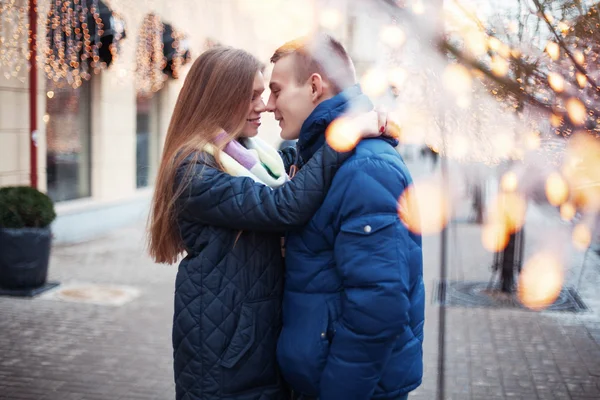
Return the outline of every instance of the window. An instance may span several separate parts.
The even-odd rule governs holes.
[[[52,80],[48,80],[46,85],[47,89],[46,113],[44,117],[46,124],[47,148],[47,189],[49,197],[56,202],[87,197],[91,196],[91,83],[85,80],[79,88],[75,89],[69,86],[63,87],[57,87]]]
[[[159,118],[160,106],[160,92],[154,93],[152,97],[138,96],[136,104],[137,109],[136,142],[136,188],[146,187],[153,184],[157,173],[160,157],[160,122]]]

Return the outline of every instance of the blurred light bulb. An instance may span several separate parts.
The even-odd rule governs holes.
[[[465,34],[465,44],[466,46],[474,56],[481,56],[486,53],[488,48],[488,44],[486,40],[486,36],[478,30],[473,29],[469,31],[469,32]]]
[[[573,230],[572,234],[572,238],[573,244],[578,250],[585,251],[590,246],[592,238],[592,233],[589,227],[582,223],[576,225]]]
[[[403,68],[399,67],[395,67],[388,70],[388,80],[390,84],[396,88],[400,88],[405,85],[404,84],[407,78],[407,74],[405,70]]]
[[[567,112],[572,122],[578,125],[583,125],[587,118],[587,111],[585,106],[579,99],[573,98],[567,99],[566,106]]]
[[[501,187],[503,191],[508,192],[513,192],[517,190],[518,182],[517,176],[515,172],[513,171],[509,171],[502,176],[501,183]]]
[[[506,228],[506,225],[498,221],[494,221],[496,222],[487,223],[483,226],[482,231],[482,244],[485,249],[491,252],[499,252],[505,249],[508,244],[510,236]]]
[[[453,93],[458,94],[463,94],[472,91],[472,80],[471,75],[466,67],[459,64],[449,64],[445,69],[443,75],[443,83],[446,89]]]
[[[399,27],[395,25],[387,25],[381,29],[379,36],[381,41],[390,47],[397,48],[403,45],[406,39],[406,36],[403,30]]]
[[[558,23],[558,29],[561,33],[566,34],[569,30],[570,28],[568,24],[562,21]]]
[[[553,304],[559,296],[563,284],[564,278],[562,266],[556,256],[549,253],[538,253],[531,257],[525,264],[519,277],[518,290],[518,298],[523,305],[534,310],[541,310]]]
[[[565,221],[570,221],[574,218],[576,213],[576,209],[573,204],[569,202],[566,202],[560,206],[560,212],[561,218]]]
[[[569,192],[569,188],[567,183],[563,177],[557,172],[553,172],[547,177],[545,186],[546,194],[547,198],[550,204],[554,206],[559,206],[565,202],[568,198]]]
[[[585,75],[579,72],[577,72],[576,75],[576,77],[578,84],[581,88],[585,88],[585,87],[587,84],[587,79]]]
[[[425,5],[424,5],[422,0],[414,0],[413,4],[412,9],[415,14],[424,14],[425,10]]]
[[[411,232],[424,235],[435,234],[439,233],[448,223],[450,219],[451,210],[449,202],[440,184],[430,180],[417,181],[417,182],[405,189],[398,202],[398,211],[400,218],[405,225]]]
[[[363,76],[361,80],[361,86],[364,92],[368,96],[373,97],[377,97],[381,95],[385,92],[388,87],[388,82],[385,73],[381,70],[376,68],[372,68],[367,71]]]
[[[540,148],[541,140],[539,132],[531,132],[526,135],[525,142],[528,149],[533,150]]]
[[[563,77],[559,74],[554,72],[550,72],[548,75],[548,81],[550,85],[551,88],[555,91],[559,93],[564,91],[565,87],[565,82]]]
[[[550,118],[550,122],[553,127],[560,127],[562,123],[562,117],[556,114],[551,114]]]
[[[558,44],[554,42],[550,41],[546,46],[546,50],[552,60],[557,61],[560,56],[560,48]]]
[[[493,56],[492,55],[491,64],[491,68],[494,75],[501,77],[505,76],[508,73],[509,69],[509,65],[508,61],[501,57],[497,55]]]
[[[345,117],[341,117],[334,120],[328,127],[325,134],[326,140],[330,147],[339,152],[347,152],[353,150],[359,141],[360,139],[360,127],[352,119]]]
[[[322,11],[319,16],[319,21],[320,25],[330,30],[335,30],[341,23],[342,19],[341,14],[337,9],[330,8]]]

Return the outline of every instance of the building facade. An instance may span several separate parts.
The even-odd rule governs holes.
[[[142,33],[141,27],[147,15],[152,14],[184,34],[193,60],[213,43],[245,48],[266,63],[273,50],[282,43],[310,31],[314,4],[286,0],[257,2],[249,0],[193,1],[186,0],[150,1],[105,0],[104,2],[124,21],[126,36],[119,42],[117,59],[108,67],[94,74],[75,89],[70,85],[61,85],[48,78],[43,62],[38,62],[37,85],[37,166],[38,188],[48,194],[55,202],[58,217],[53,226],[56,242],[82,241],[113,228],[146,216],[160,157],[162,144],[177,97],[190,63],[182,68],[179,79],[168,78],[160,89],[150,95],[141,95],[136,84],[136,70],[140,61],[138,48]],[[30,148],[29,80],[0,78],[0,186],[30,184]],[[275,145],[279,142],[278,130],[273,117],[265,115],[261,134]],[[39,38],[45,38],[47,25],[43,16],[48,9],[51,0],[38,0],[39,18],[37,28]],[[12,73],[6,65],[0,65],[5,73]]]

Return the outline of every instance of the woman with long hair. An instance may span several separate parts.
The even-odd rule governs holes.
[[[167,133],[149,220],[149,251],[155,262],[173,264],[182,256],[176,280],[173,328],[174,370],[177,400],[222,399],[285,399],[289,397],[278,371],[275,354],[278,333],[281,327],[280,312],[283,272],[281,238],[283,231],[304,225],[320,205],[337,169],[349,155],[335,152],[326,145],[290,181],[284,163],[278,152],[255,137],[265,105],[261,97],[264,87],[261,62],[243,50],[221,47],[204,52],[191,67],[178,98]]]

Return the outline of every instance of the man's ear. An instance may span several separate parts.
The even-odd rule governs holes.
[[[313,73],[309,79],[311,95],[312,102],[317,102],[322,97],[324,93],[327,89],[327,82],[324,81],[321,75],[317,73]]]

